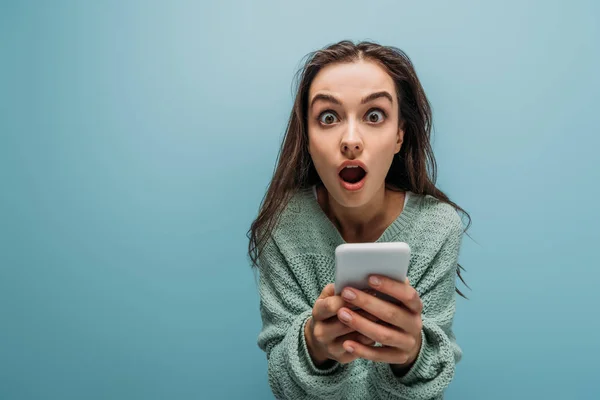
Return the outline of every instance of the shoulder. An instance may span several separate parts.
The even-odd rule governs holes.
[[[416,219],[420,227],[431,232],[439,232],[443,235],[454,234],[463,230],[463,222],[457,210],[450,204],[444,202],[430,195],[415,195],[411,195],[417,197],[416,201],[417,213]]]
[[[456,271],[457,262],[464,230],[462,220],[456,209],[451,205],[428,195],[414,195],[414,218],[407,241],[411,248],[411,265],[409,269],[409,279],[415,283],[420,294],[426,292],[443,276],[448,276]]]
[[[309,189],[298,189],[293,193],[291,194],[287,202],[284,206],[278,218],[277,225],[273,233],[277,236],[291,234],[295,231],[299,230],[303,231],[306,224],[314,223],[314,218],[317,211],[310,197],[311,193]]]
[[[417,253],[426,254],[432,256],[436,254],[442,247],[446,243],[452,242],[456,244],[460,243],[464,229],[462,220],[456,209],[451,205],[439,200],[432,196],[428,195],[417,195],[413,194],[414,208],[414,215],[410,237],[411,245]]]
[[[272,233],[273,238],[278,245],[288,257],[309,253],[320,253],[329,252],[334,244],[335,238],[326,219],[317,202],[311,188],[299,189],[291,195],[290,199],[281,212],[277,224]]]

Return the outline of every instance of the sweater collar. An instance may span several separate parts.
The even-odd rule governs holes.
[[[417,213],[418,203],[418,195],[412,193],[408,193],[408,198],[402,211],[398,217],[386,228],[382,234],[375,242],[385,242],[398,241],[402,234],[407,231]],[[301,189],[301,194],[309,212],[317,218],[319,225],[323,226],[327,231],[328,235],[339,244],[346,243],[339,231],[323,211],[314,195],[313,188]]]

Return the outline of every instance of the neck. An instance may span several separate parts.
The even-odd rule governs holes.
[[[366,242],[375,241],[387,227],[399,214],[397,207],[390,207],[391,203],[390,200],[396,200],[399,196],[403,198],[404,194],[387,190],[384,183],[369,202],[359,207],[345,207],[339,203],[325,190],[326,196],[324,196],[324,211],[336,227],[346,242]],[[393,201],[394,204],[399,204],[402,208],[402,202]]]

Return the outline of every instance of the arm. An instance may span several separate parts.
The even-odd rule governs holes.
[[[455,365],[461,358],[461,350],[456,343],[451,327],[455,311],[455,276],[459,250],[462,238],[462,225],[457,218],[457,223],[453,225],[444,243],[427,268],[416,288],[423,303],[421,341],[421,347],[415,362],[406,370],[398,370],[398,376],[394,375],[394,370],[388,363],[373,362],[368,379],[374,387],[380,388],[379,395],[380,399],[442,399],[444,391],[454,377]]]
[[[313,398],[332,399],[339,398],[344,381],[348,373],[348,366],[337,363],[327,369],[320,369],[312,362],[307,346],[304,333],[307,320],[312,314],[312,308],[306,299],[300,286],[274,241],[270,237],[259,259],[260,272],[259,280],[260,310],[263,326],[258,338],[258,346],[266,353],[268,361],[268,377],[270,386],[275,396],[281,399],[297,399],[306,398],[309,394]]]

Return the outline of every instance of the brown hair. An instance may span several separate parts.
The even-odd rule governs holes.
[[[468,223],[465,232],[471,224],[471,219],[468,213],[452,201],[435,186],[437,167],[430,141],[432,122],[431,108],[409,57],[400,49],[371,42],[361,42],[357,44],[344,40],[308,54],[303,66],[298,72],[300,78],[292,111],[288,121],[285,135],[279,153],[275,171],[262,202],[258,216],[253,222],[248,233],[249,243],[248,252],[253,266],[258,266],[258,258],[266,241],[276,224],[281,213],[295,192],[321,182],[308,151],[307,113],[309,88],[315,77],[322,68],[329,64],[367,60],[376,62],[384,68],[394,81],[399,102],[399,123],[404,125],[404,140],[400,151],[394,158],[385,180],[387,186],[393,189],[410,191],[422,195],[430,195],[450,205],[467,217]],[[461,275],[460,263],[457,267],[457,273],[462,282],[466,284]],[[460,290],[456,289],[459,294],[464,297]]]

